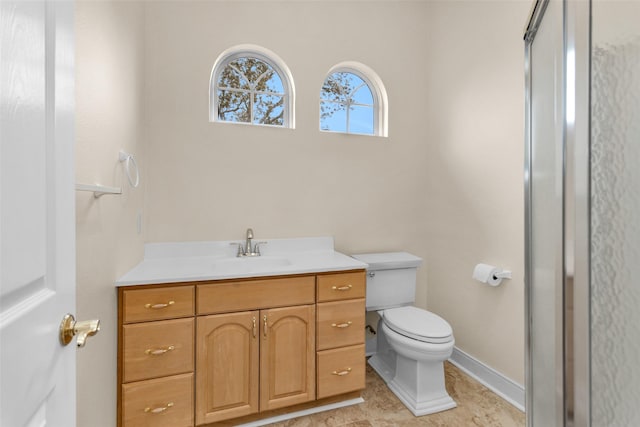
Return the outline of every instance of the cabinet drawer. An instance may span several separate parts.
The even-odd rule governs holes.
[[[194,286],[181,286],[177,287],[173,287],[146,289],[131,289],[123,291],[123,323],[128,323],[175,318],[180,317],[193,316],[194,312]]]
[[[363,389],[365,388],[365,345],[360,345],[336,349],[321,351],[317,353],[317,397],[318,399]]]
[[[185,427],[194,425],[193,392],[193,373],[126,384],[122,385],[123,413],[123,427]]]
[[[213,283],[197,286],[197,314],[209,314],[299,305],[311,304],[315,303],[315,275],[302,277],[272,278]]]
[[[320,350],[331,348],[364,343],[365,311],[365,299],[359,299],[355,300],[351,300],[323,303],[317,304],[317,349]]]
[[[361,298],[365,298],[365,271],[341,273],[336,274],[318,275],[317,280],[317,298],[318,302],[332,301],[339,300]]]
[[[123,325],[123,383],[189,372],[193,371],[194,352],[193,348],[194,334],[194,318],[188,318],[147,323]]]

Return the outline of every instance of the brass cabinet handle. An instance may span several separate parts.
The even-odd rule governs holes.
[[[267,336],[267,327],[268,329],[267,320],[267,315],[264,315],[263,318],[263,334],[266,339]]]
[[[332,375],[340,376],[344,376],[347,375],[351,372],[352,368],[347,368],[347,369],[340,371],[334,371],[333,370]]]
[[[175,346],[172,345],[164,348],[150,349],[145,350],[145,354],[153,356],[157,356],[165,354],[175,349]]]
[[[256,338],[257,332],[256,319],[255,315],[252,319],[252,329],[253,337]]]
[[[161,309],[166,308],[170,306],[175,304],[175,301],[171,300],[166,303],[162,303],[150,304],[152,303],[145,304],[145,306],[144,307],[148,309]]]
[[[174,402],[169,402],[164,406],[154,407],[156,408],[146,407],[144,410],[145,413],[158,414],[159,414],[169,409],[174,406]]]
[[[349,327],[352,323],[351,321],[346,321],[348,322],[345,322],[337,324],[335,323],[331,324],[332,327],[341,328],[345,328]]]
[[[333,285],[332,290],[339,291],[347,291],[351,289],[352,289],[353,286],[351,285],[347,285],[343,286],[334,286]]]

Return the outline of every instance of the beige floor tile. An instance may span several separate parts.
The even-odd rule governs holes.
[[[362,393],[365,402],[361,404],[320,413],[309,416],[273,424],[274,427],[391,427],[399,426],[406,427],[422,426],[439,427],[525,427],[525,417],[523,413],[449,363],[445,363],[445,369],[447,390],[458,405],[455,409],[416,418],[386,386],[383,380],[367,365],[366,389]]]

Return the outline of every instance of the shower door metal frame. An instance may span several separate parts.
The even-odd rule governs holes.
[[[568,117],[565,124],[566,160],[568,174],[566,180],[565,201],[570,199],[572,207],[565,219],[565,228],[570,231],[573,239],[566,244],[572,246],[572,255],[565,258],[565,274],[573,273],[573,333],[567,338],[571,341],[564,343],[573,347],[573,377],[568,386],[573,388],[573,411],[569,414],[569,420],[574,427],[589,427],[591,423],[591,251],[591,206],[590,202],[591,184],[591,132],[591,0],[565,1],[565,54],[573,64],[573,75],[567,75],[567,84],[575,86],[566,91],[571,94],[573,114]]]
[[[531,195],[531,186],[530,177],[532,157],[531,152],[532,145],[531,136],[531,91],[532,87],[531,70],[531,44],[548,4],[548,0],[536,0],[532,7],[524,33],[525,49],[524,61],[525,69],[525,127],[524,178],[525,240],[525,273],[524,277],[525,291],[525,303],[524,307],[525,315],[525,406],[526,426],[533,427],[533,415],[532,410],[533,404],[532,385],[533,377],[531,357],[532,347],[532,339],[531,332],[532,328],[531,299],[531,246],[532,242]]]
[[[535,422],[534,405],[534,379],[533,364],[535,348],[533,337],[534,324],[533,311],[533,243],[534,239],[533,220],[533,124],[532,108],[533,98],[533,43],[551,0],[536,0],[533,5],[524,31],[525,51],[525,152],[524,161],[525,229],[525,347],[525,407],[527,427],[549,427],[553,426],[536,426]],[[561,349],[562,354],[548,355],[556,360],[556,369],[553,381],[556,390],[564,390],[564,353]],[[566,407],[563,392],[555,396],[555,406],[561,408],[562,422],[566,426]],[[553,315],[555,319],[563,316],[564,297],[560,297],[560,301],[554,301]],[[552,339],[557,343],[564,343],[563,328],[555,328]],[[564,225],[564,208],[561,221]],[[564,112],[564,104],[560,106]],[[558,107],[551,104],[550,108]]]
[[[590,320],[590,126],[591,0],[563,0],[563,22],[564,102],[562,106],[555,106],[563,109],[563,205],[562,210],[563,252],[563,301],[556,301],[556,314],[563,317],[563,328],[555,334],[562,334],[562,355],[552,355],[562,357],[563,362],[558,369],[564,384],[556,384],[564,390],[562,401],[564,426],[589,427],[591,423]],[[529,427],[547,427],[535,425],[533,410],[533,385],[532,357],[534,349],[532,345],[532,330],[534,326],[531,307],[532,297],[532,195],[531,185],[532,159],[531,91],[532,87],[531,65],[532,61],[532,43],[550,0],[535,0],[524,32],[525,48],[525,264],[525,344],[526,420]],[[571,303],[573,308],[573,331],[567,330],[567,303]],[[573,279],[573,296],[571,301],[564,300],[567,281]],[[573,371],[568,373],[566,356],[569,349],[573,350]],[[570,403],[567,398],[569,390],[573,391],[573,399]]]

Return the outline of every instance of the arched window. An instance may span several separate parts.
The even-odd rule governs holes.
[[[291,74],[282,60],[272,52],[258,46],[250,45],[241,45],[227,50],[220,55],[213,66],[210,83],[210,121],[228,122],[286,127],[294,128],[294,88]]]
[[[379,77],[369,68],[362,64],[354,62],[346,62],[334,66],[329,72],[321,89],[320,98],[320,129],[324,131],[383,136],[387,136],[387,98],[385,89]]]

